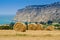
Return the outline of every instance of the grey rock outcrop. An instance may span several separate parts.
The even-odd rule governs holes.
[[[28,21],[33,22],[42,22],[40,21],[47,22],[48,20],[52,20],[54,22],[60,22],[60,2],[56,2],[56,3],[44,5],[31,5],[27,6],[24,8],[18,10],[16,14],[15,19],[18,21],[24,22]]]

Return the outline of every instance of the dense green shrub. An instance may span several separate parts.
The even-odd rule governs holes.
[[[38,24],[38,22],[35,22],[35,24]]]
[[[8,25],[10,26],[14,26],[15,22],[12,22]]]
[[[60,22],[58,22],[59,23],[60,25]]]
[[[7,30],[11,28],[8,26],[0,26],[0,29],[2,30],[4,30],[2,29]]]
[[[54,24],[55,27],[60,27],[60,24]]]
[[[13,27],[15,23],[13,22],[11,22],[11,23],[7,25],[7,23],[4,27],[4,25],[0,26],[0,30],[7,30],[11,29],[9,30],[13,29]]]
[[[55,29],[60,30],[60,24],[54,24],[55,28]]]
[[[53,21],[49,20],[48,19],[47,24],[52,25]]]
[[[12,22],[9,24],[9,28],[12,29],[13,29],[13,27],[15,23],[16,22]]]
[[[44,22],[40,22],[40,24],[46,25],[46,23]]]

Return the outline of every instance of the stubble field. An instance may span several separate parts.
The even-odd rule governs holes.
[[[49,31],[45,30],[28,30],[25,32],[17,32],[13,30],[0,30],[0,40],[60,40],[60,31],[58,30]]]

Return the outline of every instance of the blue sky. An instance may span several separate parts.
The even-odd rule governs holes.
[[[15,15],[18,9],[24,8],[25,6],[30,5],[39,5],[50,4],[56,2],[60,2],[60,0],[0,0],[0,15]]]

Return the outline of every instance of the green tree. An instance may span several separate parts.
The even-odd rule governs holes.
[[[51,25],[53,22],[54,21],[49,20],[48,19],[47,24]]]
[[[15,23],[16,22],[11,22],[9,25],[10,29],[13,29],[13,27]]]

